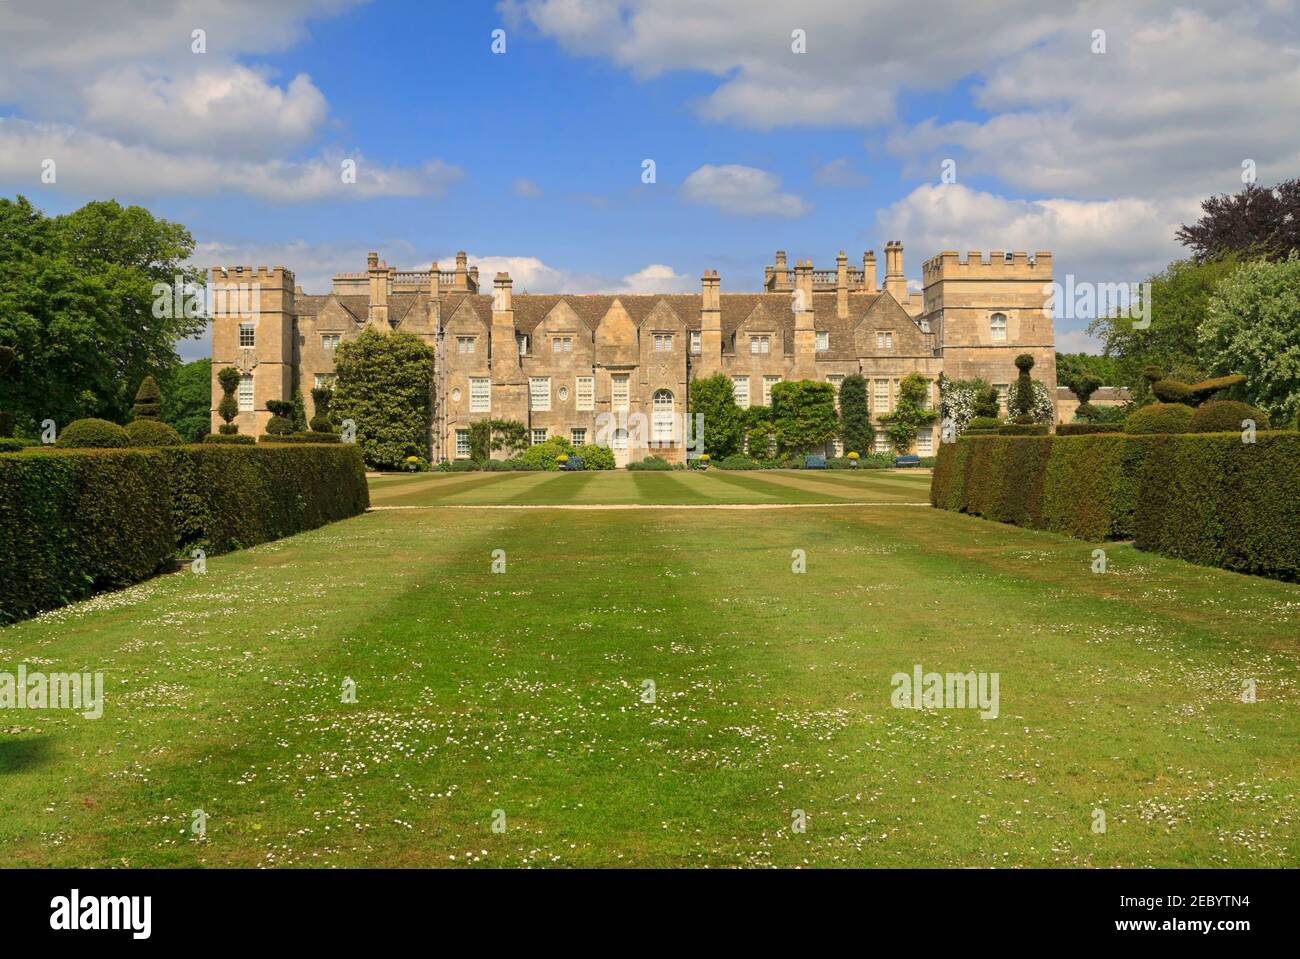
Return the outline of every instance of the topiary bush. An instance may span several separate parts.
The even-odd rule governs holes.
[[[329,416],[332,397],[332,390],[327,387],[316,387],[311,390],[314,407],[314,413],[310,422],[310,427],[313,432],[324,434],[331,434],[335,431]]]
[[[270,443],[287,444],[291,443],[324,444],[337,444],[343,442],[340,434],[330,433],[304,432],[302,433],[280,434],[264,434],[256,438],[259,443]]]
[[[239,427],[233,422],[239,411],[235,392],[241,380],[241,372],[233,367],[225,367],[218,371],[217,378],[223,394],[217,410],[224,422],[219,428],[220,434],[229,435],[236,435]]]
[[[124,428],[128,438],[128,445],[132,447],[157,447],[182,445],[183,441],[179,433],[169,425],[158,420],[148,419],[135,419]]]
[[[574,453],[582,459],[585,470],[613,470],[615,466],[615,460],[613,452],[609,447],[592,444],[585,444],[575,448]]]
[[[58,433],[54,446],[61,448],[123,448],[130,445],[128,434],[121,426],[102,419],[88,418],[74,421]]]
[[[1250,420],[1254,422],[1256,429],[1263,430],[1269,428],[1268,416],[1264,411],[1245,403],[1231,400],[1219,400],[1205,403],[1195,409],[1187,432],[1198,433],[1221,432],[1241,432],[1244,428],[1243,421]]]
[[[295,433],[293,418],[293,405],[292,401],[276,400],[267,400],[267,408],[272,414],[266,425],[266,433],[273,436],[290,435]]]
[[[146,420],[161,421],[162,399],[160,388],[153,376],[149,375],[144,378],[139,387],[136,394],[132,412],[135,420]]]
[[[202,438],[202,443],[207,444],[242,445],[255,445],[255,438],[250,435],[245,435],[234,433],[227,433],[224,432],[215,434],[207,434]]]
[[[1017,421],[1032,422],[1034,402],[1033,382],[1029,373],[1035,364],[1034,356],[1024,353],[1017,356],[1014,362],[1019,372],[1016,383],[1012,385],[1009,398],[1009,407]]]
[[[1124,424],[1124,432],[1135,435],[1148,434],[1176,434],[1189,432],[1194,411],[1190,406],[1180,403],[1153,403],[1138,409],[1129,415]]]
[[[976,416],[971,419],[967,425],[967,430],[996,430],[1003,425],[1002,421],[998,417]]]
[[[733,454],[710,464],[719,469],[726,470],[754,470],[760,468],[759,464],[748,456],[741,454]]]
[[[1028,423],[1013,423],[999,426],[996,432],[1001,435],[1014,435],[1037,436],[1046,435],[1050,432],[1048,424]]]

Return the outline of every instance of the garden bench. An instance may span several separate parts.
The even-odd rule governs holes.
[[[804,462],[804,469],[827,469],[827,462],[825,456],[815,455],[806,455]]]
[[[918,455],[909,454],[895,457],[895,467],[901,468],[908,467],[919,467],[920,463],[920,459]]]

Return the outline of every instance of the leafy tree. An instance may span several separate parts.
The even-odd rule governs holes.
[[[428,442],[432,405],[433,352],[417,335],[399,331],[383,333],[368,327],[359,335],[338,345],[335,360],[336,378],[332,409],[342,419],[352,419],[356,426],[356,437],[366,463],[372,468],[398,469],[407,455],[429,456]]]
[[[936,411],[927,408],[926,401],[930,386],[928,380],[919,373],[911,373],[900,382],[894,411],[882,418],[886,424],[885,431],[896,453],[905,454],[911,451],[921,427],[932,423],[939,417]]]
[[[740,451],[745,429],[744,413],[735,403],[733,383],[727,375],[719,373],[709,377],[695,380],[691,383],[689,394],[691,416],[703,416],[702,433],[703,450],[715,461]]]
[[[866,379],[857,373],[845,377],[840,386],[839,399],[841,426],[841,439],[845,452],[857,452],[863,456],[873,449],[875,431],[870,419]]]
[[[1149,381],[1142,375],[1146,366],[1155,365],[1179,380],[1192,382],[1204,379],[1209,370],[1203,355],[1204,348],[1198,340],[1198,331],[1207,314],[1210,299],[1221,282],[1239,267],[1237,258],[1228,257],[1200,263],[1188,260],[1174,262],[1163,272],[1151,277],[1151,311],[1149,328],[1135,327],[1133,318],[1119,316],[1101,317],[1091,322],[1087,330],[1102,341],[1106,356],[1114,359],[1113,385],[1127,387],[1138,404],[1151,400]]]
[[[824,445],[839,434],[839,421],[835,407],[835,390],[831,383],[808,380],[778,382],[771,389],[772,422],[778,449],[781,454],[804,453]]]
[[[1058,382],[1066,384],[1082,375],[1092,375],[1098,378],[1101,385],[1113,385],[1116,381],[1115,360],[1107,356],[1079,352],[1073,353],[1065,353],[1057,352],[1056,357]]]
[[[153,376],[146,376],[140,385],[135,396],[135,401],[132,411],[134,420],[146,420],[161,421],[162,403],[162,396],[159,386]]]
[[[1261,257],[1273,260],[1281,260],[1300,250],[1300,178],[1294,178],[1269,189],[1252,183],[1236,194],[1214,196],[1202,202],[1203,215],[1194,225],[1181,227],[1176,234],[1180,242],[1192,249],[1195,259],[1199,262],[1238,255],[1248,258]]]
[[[32,430],[46,416],[62,423],[93,414],[123,421],[131,408],[132,388],[147,375],[163,373],[176,365],[175,341],[202,331],[205,322],[198,309],[175,315],[170,294],[160,317],[154,312],[155,284],[201,280],[201,271],[183,266],[193,252],[193,240],[183,226],[156,218],[141,207],[122,207],[114,201],[92,203],[72,213],[49,219],[22,197],[0,200],[0,343],[13,350],[16,362],[8,375],[0,378],[0,408],[12,411],[23,430]]]
[[[1264,409],[1274,423],[1294,421],[1300,405],[1300,254],[1293,253],[1283,261],[1258,260],[1247,264],[1221,282],[1199,331],[1199,341],[1207,354],[1212,372],[1220,374],[1237,373],[1245,375],[1245,382],[1235,390],[1238,398]]]
[[[162,419],[179,433],[184,442],[197,442],[209,432],[211,401],[211,359],[203,358],[176,367],[162,375]]]

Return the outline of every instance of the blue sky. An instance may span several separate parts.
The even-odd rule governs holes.
[[[921,260],[943,249],[1053,249],[1057,275],[1108,283],[1137,280],[1181,254],[1172,234],[1208,194],[1238,190],[1246,161],[1265,184],[1297,174],[1300,145],[1283,116],[1300,116],[1300,51],[1291,0],[1130,4],[916,2],[694,3],[677,0],[517,0],[496,4],[285,0],[271,8],[246,0],[0,3],[0,184],[4,195],[24,194],[51,213],[96,197],[137,202],[192,229],[200,263],[281,263],[311,292],[322,292],[334,270],[359,270],[370,248],[404,269],[467,250],[485,272],[508,269],[520,290],[695,290],[704,269],[719,269],[724,289],[755,289],[776,247],[828,267],[842,247],[856,263],[864,250],[901,238],[909,277],[919,277]],[[1061,348],[1088,347],[1081,318],[1058,322]],[[345,159],[358,162],[355,185],[338,177]],[[642,184],[642,161],[656,163],[656,183]],[[57,162],[56,183],[40,180],[46,159]],[[955,161],[956,182],[941,182],[943,160]],[[490,49],[496,29],[505,30],[505,53]],[[192,51],[195,29],[204,30],[205,53]],[[807,52],[791,49],[802,30]]]

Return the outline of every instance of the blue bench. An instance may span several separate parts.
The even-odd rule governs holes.
[[[901,468],[910,467],[919,467],[920,463],[920,456],[908,454],[895,457],[895,467]]]
[[[827,469],[827,462],[825,456],[815,455],[806,455],[804,462],[804,469]]]
[[[585,468],[581,457],[574,455],[570,455],[567,460],[562,464],[565,471],[581,471]]]

